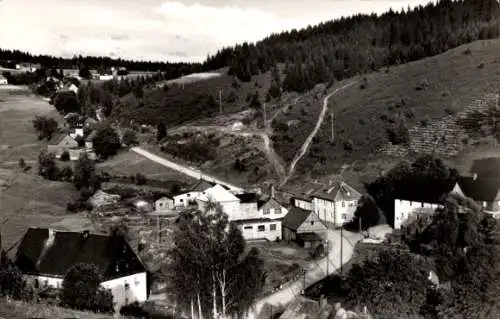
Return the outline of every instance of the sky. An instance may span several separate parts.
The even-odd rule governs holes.
[[[226,0],[180,0],[174,1],[154,0],[0,0],[0,20],[2,24],[0,31],[0,49],[17,49],[37,54],[47,54],[72,58],[74,54],[119,57],[128,59],[176,62],[201,62],[210,54],[216,53],[218,49],[246,41],[255,42],[270,34],[285,30],[298,29],[344,16],[348,16],[359,13],[383,13],[391,8],[395,11],[428,3],[430,0]]]

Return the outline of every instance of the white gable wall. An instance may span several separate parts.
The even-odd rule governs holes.
[[[43,287],[62,288],[62,286],[63,278],[44,276],[24,275],[26,276],[24,276],[27,282],[35,286],[36,288],[36,282],[38,279],[38,287],[42,288]]]
[[[155,210],[158,211],[166,210],[170,210],[174,208],[174,200],[166,197],[162,197],[164,198],[161,198],[155,202]]]
[[[200,194],[200,192],[196,192],[192,191],[194,192],[190,192],[174,196],[174,206],[177,207],[186,207],[189,205],[189,201],[192,200],[196,200],[196,199]]]
[[[422,214],[434,214],[436,209],[442,207],[442,205],[430,203],[414,202],[406,200],[395,199],[394,214],[394,229],[401,229],[401,226],[408,220],[409,216],[419,213]]]
[[[115,311],[119,311],[122,306],[129,304],[135,301],[142,302],[147,301],[147,277],[146,272],[143,272],[132,275],[111,280],[101,283],[101,286],[107,289],[110,289],[113,295],[115,306]],[[128,283],[128,289],[126,286]]]
[[[320,219],[326,222],[334,224],[336,226],[340,226],[345,223],[351,221],[357,208],[358,202],[357,200],[338,200],[334,202],[332,201],[314,197],[312,203],[313,211],[318,215]]]
[[[294,206],[307,210],[312,210],[312,202],[307,201],[295,198],[293,199],[294,203]]]
[[[254,223],[256,222],[243,224],[239,226],[243,236],[244,240],[266,239],[272,241],[280,240],[282,236],[281,220],[274,221],[269,221]]]

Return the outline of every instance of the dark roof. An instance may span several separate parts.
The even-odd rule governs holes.
[[[216,185],[215,183],[210,182],[203,179],[200,179],[191,187],[190,191],[202,192],[209,188],[210,188]]]
[[[275,202],[280,205],[280,206],[285,207],[284,204],[280,203],[279,201],[274,198],[270,197],[266,198],[268,199],[259,199],[257,203],[258,203],[258,209],[259,209],[267,203],[274,201]]]
[[[268,222],[272,222],[277,221],[275,222],[281,221],[284,219],[282,218],[273,219],[267,218],[255,218],[251,219],[237,220],[231,221],[234,223],[240,225],[240,224],[257,223]]]
[[[301,239],[301,240],[306,242],[315,241],[321,241],[324,239],[318,234],[313,232],[309,232],[307,233],[300,233],[296,235]]]
[[[82,232],[71,232],[53,231],[53,243],[44,250],[50,231],[46,228],[29,228],[23,238],[16,255],[16,264],[22,272],[29,274],[63,277],[70,268],[77,263],[93,263],[100,269],[105,279],[111,279],[146,271],[145,267],[127,243],[123,238],[87,233],[86,238]]]
[[[469,197],[477,201],[486,201],[490,202],[496,199],[497,196],[500,189],[500,178],[492,177],[477,177],[475,180],[474,177],[459,177],[457,181],[461,189],[465,196]]]
[[[67,136],[72,137],[67,134],[68,133],[55,133],[55,135],[54,133],[49,141],[48,141],[50,145],[57,145]]]
[[[352,187],[346,183],[342,181],[335,181],[324,187],[318,189],[311,194],[312,197],[315,197],[328,200],[333,202],[339,197],[338,199],[349,200],[355,200],[360,198],[361,194],[356,190]]]
[[[438,204],[442,204],[447,195],[452,191],[455,184],[453,183],[425,182],[409,182],[404,185],[398,185],[394,192],[394,199],[413,201],[414,202],[420,202]]]
[[[255,193],[244,193],[242,194],[236,194],[235,196],[240,199],[240,203],[258,203],[260,197],[261,196]]]
[[[297,230],[299,226],[303,223],[312,212],[312,211],[301,209],[303,208],[296,207],[292,207],[288,212],[283,221],[282,226],[293,230]]]

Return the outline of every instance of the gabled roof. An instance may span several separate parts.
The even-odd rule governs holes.
[[[111,279],[146,271],[144,265],[123,238],[88,233],[55,231],[44,228],[29,228],[23,238],[16,255],[16,264],[23,273],[59,277],[63,277],[70,268],[77,263],[92,263],[96,265],[105,279]],[[48,239],[52,236],[52,241]]]
[[[204,191],[216,185],[216,183],[214,183],[207,181],[203,179],[200,179],[191,187],[189,191],[203,192]]]
[[[218,203],[234,201],[239,201],[239,198],[234,195],[229,191],[221,185],[218,184],[208,189],[198,196],[198,200],[207,202],[211,200],[215,202],[220,202]]]
[[[279,318],[282,319],[326,319],[330,318],[333,311],[333,307],[328,304],[322,309],[319,302],[302,296],[298,296],[297,298],[290,303],[287,307],[285,311]]]
[[[464,195],[471,198],[476,201],[485,201],[490,202],[496,199],[500,189],[500,178],[492,177],[459,177],[457,182]]]
[[[297,230],[300,226],[309,216],[309,215],[313,213],[312,211],[301,209],[303,208],[296,207],[292,207],[284,218],[282,223],[283,227],[286,227],[293,230]]]
[[[65,133],[55,133],[48,142],[49,145],[57,145],[63,141],[66,137],[73,139],[69,134]],[[76,143],[76,140],[75,141]]]
[[[240,203],[258,203],[261,196],[255,193],[245,193],[241,194],[236,194],[235,196],[240,199]]]
[[[266,199],[259,199],[257,203],[258,203],[258,209],[262,208],[264,205],[270,202],[275,202],[282,207],[286,207],[284,205],[274,198],[273,197],[269,197]]]
[[[394,191],[394,198],[400,200],[406,200],[414,202],[419,202],[437,204],[442,204],[447,195],[453,190],[455,184],[446,184],[434,182],[410,182],[405,185],[399,185]]]
[[[155,200],[155,202],[162,200],[173,200],[173,197],[169,195],[164,195],[160,197]]]
[[[356,200],[360,198],[361,194],[356,190],[352,187],[346,183],[342,181],[335,181],[317,190],[312,193],[310,196],[323,199],[328,200],[333,202],[337,200]]]

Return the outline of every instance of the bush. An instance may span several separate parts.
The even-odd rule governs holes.
[[[428,119],[422,119],[420,123],[422,127],[427,127],[428,125]]]
[[[148,312],[144,310],[138,302],[135,302],[128,305],[123,306],[120,310],[120,315],[124,316],[128,316],[136,318],[146,317],[150,316]]]
[[[51,139],[53,134],[57,131],[58,125],[57,121],[55,119],[42,116],[36,116],[34,120],[32,121],[35,129],[38,134],[38,138],[41,140],[45,138],[50,139]]]
[[[462,54],[466,55],[470,55],[472,52],[470,48],[468,48],[462,52],[464,53]]]
[[[65,151],[61,154],[60,159],[62,161],[69,161],[70,159],[70,155],[68,151]]]
[[[345,140],[342,142],[344,150],[349,152],[353,151],[354,147],[354,145],[352,141],[350,140]]]
[[[121,147],[121,143],[118,135],[112,127],[108,125],[104,125],[98,129],[94,138],[92,141],[93,143],[95,153],[99,156],[103,158],[108,158],[108,157],[116,154]]]
[[[147,181],[147,177],[139,173],[138,172],[135,176],[135,181],[137,185],[144,185]]]
[[[122,142],[127,146],[135,145],[139,143],[138,142],[137,135],[135,131],[131,129],[126,129],[123,135]]]
[[[73,177],[73,171],[71,167],[69,166],[65,166],[60,172],[60,180],[63,181],[67,182],[71,182]]]

